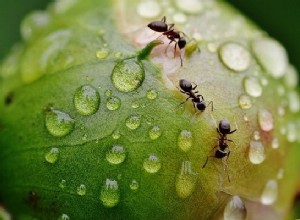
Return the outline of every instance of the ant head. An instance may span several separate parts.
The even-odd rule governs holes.
[[[186,39],[184,37],[180,37],[180,39],[178,41],[178,45],[180,49],[183,49],[186,45]]]
[[[206,108],[206,103],[203,101],[199,102],[196,104],[197,109],[201,111],[202,113]]]
[[[230,132],[230,124],[228,120],[226,119],[222,119],[219,124],[219,131],[223,134],[229,134]]]
[[[182,79],[179,81],[179,85],[181,89],[187,92],[192,90],[192,85],[188,80]]]

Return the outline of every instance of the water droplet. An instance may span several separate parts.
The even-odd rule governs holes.
[[[115,180],[106,179],[106,181],[104,185],[101,190],[100,197],[100,199],[105,207],[109,207],[110,208],[115,206],[119,203],[120,197],[120,193],[119,189],[118,182]]]
[[[242,220],[246,219],[247,211],[244,203],[239,196],[233,196],[232,198],[227,204],[224,210],[224,220]]]
[[[90,115],[94,114],[98,110],[100,102],[100,96],[97,90],[93,87],[89,85],[85,85],[80,87],[76,90],[74,97],[74,103],[75,107],[80,114],[85,115]]]
[[[82,137],[82,140],[85,141],[88,139],[88,135],[86,134],[85,133]]]
[[[287,140],[290,142],[295,142],[297,139],[297,134],[298,134],[296,125],[293,123],[288,123],[287,127],[287,131],[286,136],[287,134]]]
[[[129,129],[134,130],[138,128],[141,124],[141,117],[138,115],[132,115],[126,119],[126,125]]]
[[[62,137],[68,134],[74,129],[74,125],[75,123],[73,118],[71,118],[69,114],[50,108],[46,113],[45,120],[45,124],[48,131],[51,135],[58,137]]]
[[[265,109],[260,109],[258,112],[258,120],[260,127],[263,131],[267,131],[267,132],[272,130],[274,128],[274,124],[273,117],[272,113]]]
[[[96,57],[99,59],[105,59],[109,54],[109,50],[107,49],[100,49],[102,50],[98,50],[96,53]]]
[[[135,191],[139,188],[139,184],[136,180],[132,180],[132,182],[130,184],[130,189],[134,191]]]
[[[144,75],[145,75],[143,66],[140,62],[132,59],[128,59],[117,63],[114,68],[112,72],[112,80],[113,84],[118,91],[125,92],[125,93],[133,91],[140,87],[144,79]]]
[[[63,189],[66,187],[66,179],[65,181],[64,179],[60,181],[59,186],[62,190]]]
[[[120,98],[119,98],[115,96],[112,96],[108,98],[107,99],[106,105],[107,109],[108,109],[112,111],[119,109],[121,105],[121,101]]]
[[[77,188],[77,194],[81,196],[84,196],[86,193],[86,186],[83,184],[82,184],[78,187]]]
[[[192,170],[192,165],[190,161],[183,161],[182,164],[180,174],[177,175],[176,179],[176,183],[175,183],[177,195],[181,198],[186,198],[190,196],[193,192],[195,189],[197,179],[197,175]]]
[[[116,56],[114,57],[118,59],[122,57],[122,53],[120,52],[117,52],[117,54],[116,52],[114,56]]]
[[[280,116],[284,116],[285,114],[285,108],[281,106],[279,106],[277,110],[278,115]]]
[[[105,91],[105,96],[107,97],[111,97],[112,95],[112,90],[109,89]]]
[[[239,98],[239,105],[241,109],[250,109],[252,106],[252,102],[251,98],[247,95],[241,95]]]
[[[214,43],[208,43],[207,46],[208,51],[212,53],[215,53],[216,52],[218,48],[216,44]]]
[[[63,13],[70,9],[77,1],[78,0],[56,0],[54,3],[54,11],[59,14],[62,13]]]
[[[112,134],[113,139],[119,139],[121,135],[119,130],[117,130],[119,129],[115,130]]]
[[[263,145],[261,141],[253,140],[251,140],[250,143],[249,153],[249,157],[250,161],[254,164],[258,164],[262,163],[265,159],[265,150]]]
[[[175,12],[177,13],[173,14],[173,19],[174,23],[178,24],[182,24],[186,23],[187,19],[187,16],[184,14],[179,12]]]
[[[272,145],[271,143],[273,149],[275,149],[279,148],[280,142],[279,144],[279,139],[275,137],[274,137],[272,141]]]
[[[284,48],[277,41],[270,39],[261,39],[255,41],[252,46],[254,53],[258,60],[268,73],[269,73],[275,78],[279,78],[283,76],[286,70],[288,64],[288,60],[286,52]]]
[[[116,146],[113,146],[111,150],[109,150],[106,154],[106,158],[109,163],[114,164],[120,164],[125,160],[126,156],[126,152],[123,146],[118,145],[114,145]]]
[[[135,109],[140,107],[140,105],[138,101],[132,101],[131,106],[131,107]]]
[[[185,152],[189,151],[192,146],[193,139],[192,134],[192,132],[187,130],[182,130],[178,137],[177,142],[178,147]]]
[[[156,99],[158,94],[157,93],[155,90],[151,89],[152,90],[148,90],[147,93],[147,98],[151,100],[152,100]]]
[[[243,118],[245,122],[248,122],[249,120],[248,116],[246,115],[245,114]]]
[[[260,132],[258,131],[254,131],[253,134],[253,139],[256,140],[260,140]]]
[[[286,86],[290,88],[295,88],[297,86],[299,79],[299,77],[297,71],[293,66],[289,66],[287,71],[284,77],[284,81]]]
[[[277,175],[277,179],[282,179],[284,175],[284,169],[282,168],[281,167],[278,171]]]
[[[183,0],[185,1],[180,0],[176,0],[176,4],[178,8],[187,13],[192,14],[197,14],[202,10],[203,6],[202,2],[197,0]]]
[[[153,140],[154,140],[160,137],[161,135],[161,131],[159,126],[155,125],[150,129],[148,134],[150,139]]]
[[[249,68],[251,60],[251,56],[248,50],[242,46],[236,43],[226,43],[220,47],[219,53],[222,61],[226,67],[234,71],[239,72],[247,70]]]
[[[259,80],[257,78],[253,77],[246,77],[244,81],[244,87],[247,94],[253,97],[260,97],[262,94],[262,86],[260,84]]]
[[[261,79],[261,83],[263,86],[267,86],[269,83],[268,79],[263,77]]]
[[[59,149],[57,148],[51,148],[51,149],[45,156],[46,161],[53,164],[54,163],[58,160],[59,154]]]
[[[261,200],[262,204],[266,205],[270,205],[274,203],[276,201],[278,194],[278,184],[276,180],[269,180],[266,184],[264,188],[261,196]]]
[[[160,15],[161,11],[161,7],[157,1],[151,0],[144,0],[146,1],[141,1],[137,7],[137,12],[140,16],[144,18],[151,19],[155,18]]]
[[[161,163],[159,158],[154,154],[150,154],[149,157],[144,160],[143,164],[143,168],[149,173],[155,173],[159,171],[161,167]]]
[[[295,91],[291,91],[288,95],[289,104],[289,108],[291,112],[296,113],[300,110],[300,103],[299,94]]]
[[[69,220],[70,219],[68,215],[66,214],[62,214],[58,220]]]

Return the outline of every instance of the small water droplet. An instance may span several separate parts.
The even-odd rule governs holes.
[[[277,110],[278,115],[280,116],[284,116],[285,114],[285,108],[281,106],[279,106]]]
[[[279,78],[283,76],[285,72],[287,67],[288,61],[287,55],[285,50],[277,41],[270,39],[262,39],[254,41],[252,46],[254,53],[258,60],[267,72],[271,74],[274,78]]]
[[[58,220],[68,220],[71,218],[66,214],[62,214],[59,218]]]
[[[58,137],[62,137],[70,133],[74,128],[74,126],[75,122],[73,118],[71,118],[69,114],[51,108],[47,110],[45,117],[45,124],[48,131],[51,135]]]
[[[143,168],[147,171],[145,172],[152,173],[156,173],[160,170],[161,166],[161,163],[159,158],[154,154],[150,154],[148,158],[145,159],[143,163]]]
[[[253,134],[253,139],[256,140],[260,140],[260,132],[258,131],[254,131]]]
[[[292,89],[296,87],[298,83],[299,79],[299,77],[297,71],[293,66],[289,66],[287,71],[284,77],[284,81],[286,86]]]
[[[288,95],[289,104],[289,108],[291,112],[295,113],[299,112],[300,108],[300,103],[299,94],[295,91],[291,91]]]
[[[215,43],[208,43],[207,46],[208,51],[212,53],[215,53],[217,51],[218,47]]]
[[[242,46],[236,43],[226,43],[220,47],[219,53],[222,61],[226,67],[234,71],[239,72],[247,70],[249,68],[251,60],[251,56],[248,50]]]
[[[57,148],[51,148],[51,149],[45,156],[46,161],[53,164],[54,163],[58,160],[59,154],[59,149]]]
[[[85,141],[88,139],[88,135],[86,134],[85,133],[82,137],[82,140]]]
[[[258,164],[262,163],[265,159],[265,151],[264,146],[261,141],[253,140],[250,141],[249,156],[250,162],[254,164]]]
[[[266,184],[264,188],[261,196],[261,200],[262,204],[266,205],[270,205],[274,203],[277,199],[278,193],[278,184],[276,180],[269,180]]]
[[[96,53],[96,57],[99,59],[104,59],[108,56],[110,51],[107,49],[103,49],[105,48],[102,49],[97,51]]]
[[[246,77],[244,81],[244,87],[247,94],[253,97],[260,97],[262,94],[262,86],[260,84],[259,80],[255,77]]]
[[[296,125],[293,123],[288,123],[287,127],[287,131],[286,136],[287,134],[287,140],[292,143],[293,141],[294,143],[297,139],[298,133]]]
[[[194,0],[183,0],[185,1],[180,0],[176,0],[176,4],[179,9],[187,13],[192,14],[197,14],[203,9],[203,5],[202,1]]]
[[[54,11],[59,14],[63,13],[70,9],[77,1],[78,0],[56,0],[54,3]]]
[[[116,129],[112,134],[113,139],[119,139],[121,135],[119,129]]]
[[[151,100],[153,100],[157,98],[158,93],[153,89],[149,90],[147,92],[147,98]]]
[[[150,139],[153,140],[154,140],[160,137],[161,135],[161,131],[159,126],[155,125],[150,129],[148,134]]]
[[[186,198],[190,196],[193,192],[195,189],[197,179],[197,175],[192,170],[192,165],[190,161],[183,161],[182,164],[180,172],[177,176],[175,185],[177,194],[180,198]]]
[[[177,13],[173,14],[173,19],[174,23],[179,24],[183,24],[187,22],[187,16],[183,13],[179,12],[175,12]]]
[[[116,52],[114,56],[116,56],[114,57],[118,59],[122,57],[122,53],[120,52],[117,52],[117,54]]]
[[[140,16],[144,18],[151,19],[155,18],[160,15],[161,11],[161,7],[157,1],[153,0],[145,0],[147,1],[142,1],[138,4],[137,8],[137,12]]]
[[[247,95],[241,95],[239,98],[239,105],[241,109],[250,109],[252,106],[252,102],[251,98]]]
[[[141,124],[141,117],[138,115],[133,115],[129,116],[126,120],[126,125],[129,129],[134,130],[138,128]]]
[[[267,86],[269,83],[268,79],[263,77],[261,79],[261,83],[263,86]]]
[[[131,106],[131,107],[135,109],[140,107],[140,105],[138,101],[132,101]]]
[[[86,186],[83,184],[82,184],[78,187],[77,188],[77,194],[81,196],[84,196],[86,193]]]
[[[100,102],[100,96],[97,90],[93,87],[89,85],[85,85],[80,87],[76,90],[74,97],[74,103],[75,107],[80,114],[85,115],[90,115],[94,114],[98,110]]]
[[[274,122],[272,113],[265,109],[260,109],[258,112],[258,120],[260,127],[263,131],[267,131],[267,132],[272,130],[274,126]]]
[[[116,146],[113,146],[111,150],[109,150],[106,154],[106,158],[109,163],[114,164],[120,164],[125,160],[126,156],[126,152],[123,146],[118,145],[114,145]]]
[[[106,181],[104,185],[101,190],[100,196],[100,200],[101,200],[104,206],[110,208],[115,206],[119,203],[120,197],[120,193],[119,189],[118,182],[115,180],[106,179]]]
[[[132,59],[128,59],[117,63],[114,68],[112,72],[112,80],[113,84],[117,90],[127,93],[135,90],[140,87],[144,79],[144,75],[145,75],[143,66],[140,62]]]
[[[275,149],[279,148],[280,142],[279,144],[279,139],[275,137],[274,137],[272,141],[272,145],[271,143],[273,149]]]
[[[189,151],[192,146],[193,139],[192,132],[187,130],[182,130],[178,137],[177,142],[178,147],[185,152]]]
[[[130,189],[134,191],[135,191],[139,188],[139,184],[136,180],[132,180],[132,182],[130,184]]]
[[[112,90],[108,89],[105,91],[105,96],[107,97],[111,97],[112,95]]]
[[[66,180],[62,179],[59,184],[59,186],[62,190],[63,189],[66,187]]]
[[[245,114],[243,118],[245,122],[248,122],[249,120],[248,116],[246,115]]]
[[[282,179],[284,175],[284,169],[282,168],[281,167],[278,171],[277,175],[277,179]]]
[[[121,101],[120,98],[119,98],[115,96],[110,96],[112,97],[108,97],[106,103],[107,110],[108,109],[112,111],[119,109],[121,105]]]
[[[244,203],[239,196],[233,196],[229,202],[227,204],[224,210],[224,220],[242,220],[246,219],[247,213],[247,211]]]

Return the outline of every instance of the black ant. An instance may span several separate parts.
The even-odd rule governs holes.
[[[183,104],[190,99],[193,103],[194,108],[196,109],[196,107],[199,111],[203,112],[206,108],[208,106],[211,104],[212,106],[212,112],[213,110],[213,103],[211,100],[206,106],[206,103],[203,96],[199,94],[196,94],[199,92],[194,90],[198,87],[197,86],[196,83],[193,87],[192,83],[187,80],[183,79],[182,78],[179,82],[180,89],[178,88],[180,92],[185,94],[188,95],[188,96],[184,102],[180,103],[181,106]]]
[[[165,35],[170,41],[166,50],[167,52],[167,49],[172,42],[175,42],[174,53],[174,57],[175,55],[177,44],[181,52],[181,49],[185,48],[186,44],[186,40],[185,38],[181,36],[181,32],[184,36],[184,33],[180,31],[176,31],[173,27],[174,27],[174,24],[172,24],[168,25],[166,22],[166,18],[165,16],[160,20],[162,21],[154,21],[148,24],[147,26],[154,31],[162,33],[162,35]],[[182,59],[181,54],[180,52],[181,67],[183,63]]]
[[[206,165],[209,157],[212,157],[220,159],[226,157],[226,162],[228,160],[230,153],[229,146],[227,143],[227,141],[235,143],[232,140],[228,139],[227,140],[227,135],[230,134],[234,133],[237,129],[235,129],[231,131],[230,128],[230,124],[228,120],[224,119],[222,119],[219,123],[219,128],[216,128],[216,129],[219,134],[218,145],[217,145],[213,147],[210,152],[216,148],[218,147],[218,149],[216,150],[214,155],[207,155],[206,161],[202,167],[203,169]],[[230,180],[227,168],[227,163],[226,164],[225,162],[228,178],[229,183],[230,181]]]

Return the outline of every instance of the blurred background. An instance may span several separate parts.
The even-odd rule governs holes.
[[[266,1],[258,0],[227,0],[246,15],[268,33],[283,44],[287,50],[289,55],[290,61],[300,71],[300,0],[264,0]],[[35,9],[45,9],[50,0],[26,0],[28,1],[12,0],[8,1],[0,0],[0,28],[1,32],[0,37],[0,61],[2,60],[14,43],[20,40],[20,34],[19,29],[21,20],[26,14]],[[296,203],[296,217],[300,217],[300,191],[299,194],[295,199]]]

